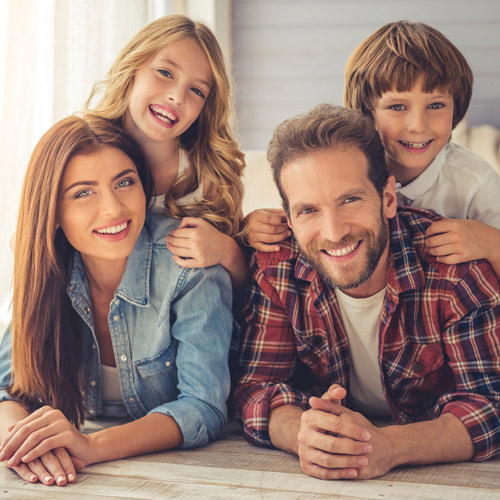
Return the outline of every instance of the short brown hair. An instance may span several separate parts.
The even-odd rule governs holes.
[[[384,92],[395,90],[399,92],[411,90],[420,75],[424,75],[424,92],[431,92],[437,88],[447,89],[454,101],[453,128],[462,120],[467,111],[472,94],[473,76],[471,69],[462,53],[438,30],[424,23],[404,21],[397,21],[383,26],[361,43],[350,56],[346,64],[344,100],[345,106],[361,110],[365,115],[371,115],[377,100]]]
[[[277,127],[267,149],[267,156],[272,169],[274,180],[280,193],[285,211],[289,214],[289,207],[288,200],[281,183],[281,172],[284,166],[290,162],[322,150],[347,150],[356,149],[361,151],[366,157],[368,164],[368,177],[381,197],[389,175],[386,164],[384,149],[378,133],[372,120],[356,110],[327,104],[320,104],[308,112],[286,120]]]

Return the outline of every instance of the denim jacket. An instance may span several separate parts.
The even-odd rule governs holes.
[[[167,250],[164,238],[180,222],[160,215],[147,215],[146,223],[128,260],[124,274],[111,303],[108,321],[124,405],[134,420],[156,411],[173,417],[181,429],[183,436],[183,449],[203,445],[217,437],[227,421],[226,401],[229,391],[228,353],[231,339],[232,319],[231,309],[232,293],[230,277],[221,265],[200,269],[182,268],[174,262],[172,254]],[[85,359],[82,376],[82,386],[87,414],[98,417],[102,411],[102,390],[99,348],[94,332],[94,322],[89,290],[80,254],[76,251],[72,261],[67,292],[75,309],[83,322]],[[10,382],[11,360],[11,336],[9,328],[3,337],[0,349],[0,400],[11,399],[5,390]]]

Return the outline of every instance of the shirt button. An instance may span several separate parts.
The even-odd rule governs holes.
[[[113,318],[113,319],[116,323],[119,319],[120,318],[119,315],[115,315]]]
[[[120,360],[121,358],[121,361],[125,362],[127,360],[127,356],[125,355],[121,355]]]
[[[171,362],[169,361],[168,361],[165,363],[166,367],[170,367],[171,366]]]
[[[93,388],[96,384],[96,380],[95,382],[94,380],[90,382],[90,384]]]
[[[94,344],[92,344],[92,348],[95,350],[96,349],[96,345]]]
[[[129,402],[135,402],[135,398],[134,397],[130,397],[129,400]]]
[[[91,311],[89,307],[87,307],[85,308],[85,312],[88,316],[89,315]]]
[[[89,412],[92,416],[93,415],[96,413],[94,409],[90,409]]]
[[[414,367],[415,372],[419,373],[420,372],[423,370],[423,366],[422,364],[417,362]]]

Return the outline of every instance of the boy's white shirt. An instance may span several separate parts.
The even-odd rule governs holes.
[[[464,146],[449,142],[440,152],[426,169],[416,179],[404,186],[396,184],[399,204],[416,208],[432,210],[448,218],[465,219],[474,219],[500,229],[500,177],[490,164],[482,158]]]

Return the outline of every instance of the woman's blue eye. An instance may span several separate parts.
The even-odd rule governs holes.
[[[119,187],[126,187],[134,183],[129,179],[125,179],[120,181],[119,181],[117,185]]]
[[[163,69],[158,69],[159,73],[166,77],[172,78],[172,74],[167,70]]]
[[[204,99],[205,99],[205,96],[202,91],[197,88],[191,88],[191,89],[194,93],[198,95]]]
[[[77,198],[81,198],[89,196],[91,193],[92,192],[88,189],[84,189],[86,190],[82,190],[77,193],[76,193],[75,197]]]

